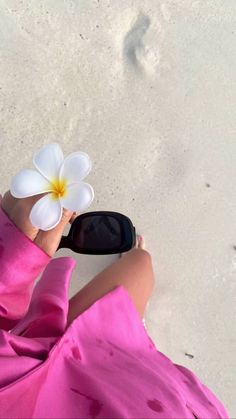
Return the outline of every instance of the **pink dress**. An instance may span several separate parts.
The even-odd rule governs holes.
[[[226,409],[214,394],[189,369],[174,363],[156,348],[155,344],[149,336],[129,295],[123,286],[119,286],[101,298],[75,319],[67,329],[68,293],[71,275],[76,263],[72,257],[61,257],[53,259],[23,234],[0,207],[0,412],[0,418],[160,418],[229,418]],[[42,273],[40,281],[34,287],[36,279]]]

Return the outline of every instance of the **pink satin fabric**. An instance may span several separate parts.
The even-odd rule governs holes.
[[[149,336],[129,295],[123,286],[119,286],[99,300],[74,320],[66,330],[68,307],[68,293],[71,276],[77,262],[71,257],[61,257],[53,259],[23,234],[0,208],[0,410],[0,418],[179,418],[229,418],[225,408],[213,392],[202,383],[195,374],[185,367],[175,364],[156,348],[155,344]],[[36,279],[41,274],[40,281],[35,285]]]

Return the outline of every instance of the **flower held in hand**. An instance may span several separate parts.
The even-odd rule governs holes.
[[[86,177],[90,171],[92,166],[89,156],[83,152],[75,152],[69,155],[64,159],[63,153],[60,147],[56,142],[43,146],[39,151],[34,154],[33,163],[38,171],[25,169],[21,171],[12,179],[10,189],[11,194],[17,198],[24,198],[44,193],[48,193],[33,205],[29,218],[33,226],[45,231],[52,229],[60,222],[62,216],[63,208],[73,211],[83,212],[89,207],[94,198],[94,192],[91,185],[81,181]]]

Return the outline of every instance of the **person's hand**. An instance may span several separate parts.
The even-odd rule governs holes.
[[[60,222],[57,226],[50,230],[46,231],[40,230],[34,227],[30,222],[29,215],[34,204],[47,193],[40,194],[35,196],[24,198],[19,199],[12,196],[9,190],[3,195],[3,199],[0,194],[0,206],[15,225],[30,239],[50,256],[53,257],[57,249],[61,239],[64,229],[68,222],[71,224],[78,215],[79,214],[67,209],[63,209],[63,213]]]

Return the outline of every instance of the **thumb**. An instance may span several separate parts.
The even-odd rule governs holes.
[[[79,212],[73,212],[73,214],[69,221],[70,224],[72,224],[75,219],[76,219],[79,214]]]
[[[74,212],[63,208],[62,216],[60,221],[57,226],[52,229],[47,231],[39,230],[39,231],[34,241],[35,243],[50,256],[53,257],[57,249],[61,239],[64,230],[67,224],[70,220]]]

